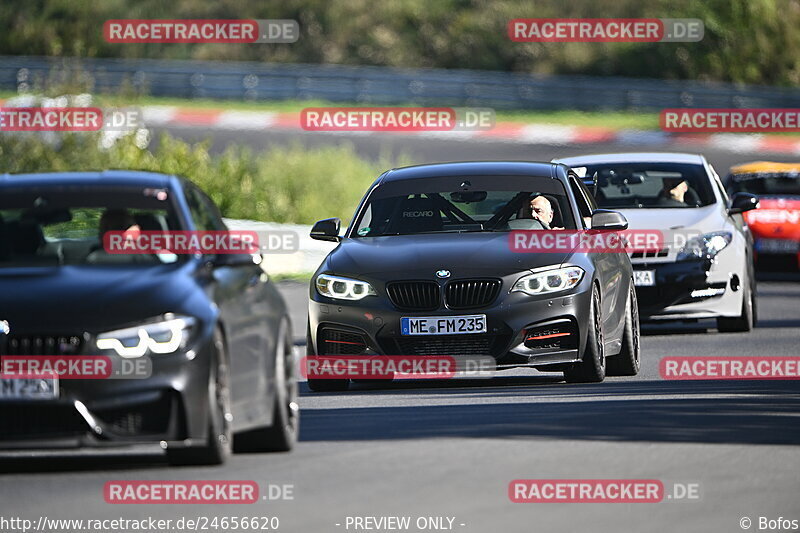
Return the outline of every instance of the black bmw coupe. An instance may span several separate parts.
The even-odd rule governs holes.
[[[366,355],[493,357],[498,369],[525,366],[564,373],[567,382],[600,382],[608,375],[636,375],[640,366],[639,325],[632,270],[627,254],[582,247],[526,251],[513,247],[513,232],[528,235],[557,230],[603,234],[627,229],[627,221],[619,213],[598,209],[585,184],[565,165],[527,162],[468,162],[415,166],[387,171],[372,184],[360,204],[350,226],[341,237],[338,218],[319,221],[312,230],[312,238],[338,242],[311,280],[307,347],[309,356]],[[311,390],[346,390],[349,380],[308,378]]]
[[[298,413],[290,323],[285,302],[260,265],[261,254],[239,253],[156,254],[150,253],[111,254],[104,245],[105,230],[133,228],[165,235],[172,232],[229,232],[213,202],[188,179],[147,172],[109,171],[105,172],[73,172],[0,176],[0,448],[36,448],[117,445],[139,443],[159,443],[172,463],[214,464],[223,462],[234,448],[257,451],[290,450],[297,439]],[[18,373],[15,369],[25,362],[25,367],[68,369],[83,361],[110,362],[115,373]]]

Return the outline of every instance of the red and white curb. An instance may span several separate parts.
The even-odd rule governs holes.
[[[800,155],[800,139],[795,137],[760,134],[733,134],[729,133],[707,134],[671,133],[648,130],[616,130],[607,128],[509,122],[498,122],[492,130],[441,132],[392,132],[386,134],[458,140],[480,140],[524,144],[566,145],[600,143],[610,143],[630,145],[676,144],[696,148],[705,147],[734,152],[763,152]],[[163,106],[148,106],[142,108],[145,124],[151,126],[202,127],[212,129],[235,130],[302,130],[298,113],[277,112],[231,111]],[[316,132],[339,135],[371,135],[376,132]]]
[[[462,141],[475,140],[520,144],[573,145],[600,143],[611,143],[629,146],[682,145],[694,150],[708,148],[741,153],[754,153],[761,152],[779,154],[800,155],[800,137],[760,134],[734,134],[730,133],[708,134],[672,133],[650,130],[633,130],[532,123],[506,122],[500,121],[490,130],[435,132],[388,132],[383,134],[399,135]],[[183,127],[238,131],[293,130],[302,131],[299,113],[187,108],[172,106],[145,106],[141,108],[145,127]],[[316,132],[333,135],[374,135],[376,132]]]

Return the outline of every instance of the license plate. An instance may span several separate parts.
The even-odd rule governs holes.
[[[437,335],[486,333],[486,315],[465,315],[467,316],[429,317],[405,317],[401,318],[401,335]]]
[[[0,400],[49,400],[58,398],[59,390],[57,377],[48,377],[46,378],[4,378],[0,379]]]
[[[787,239],[762,239],[757,241],[756,246],[756,251],[763,253],[797,253],[800,249],[800,242]]]
[[[633,270],[634,278],[634,286],[655,286],[655,270]]]

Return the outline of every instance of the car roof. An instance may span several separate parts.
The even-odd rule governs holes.
[[[730,174],[759,174],[763,173],[770,174],[779,174],[783,173],[790,174],[795,174],[800,173],[800,163],[784,163],[764,161],[759,161],[741,164],[731,167]]]
[[[626,153],[595,154],[553,159],[554,162],[565,164],[570,167],[596,164],[615,163],[667,163],[704,164],[705,159],[702,155],[687,153],[653,152],[632,152]]]
[[[558,165],[550,162],[496,161],[474,161],[470,162],[456,162],[418,165],[393,169],[385,173],[382,180],[383,183],[412,179],[458,176],[481,176],[492,175],[548,177],[555,178]]]
[[[108,186],[133,187],[175,188],[181,179],[175,176],[152,172],[125,170],[108,170],[104,171],[74,172],[55,172],[0,175],[0,188],[43,187],[64,185],[93,187],[100,185]]]

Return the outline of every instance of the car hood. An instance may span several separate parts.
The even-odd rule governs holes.
[[[12,334],[23,334],[27,332],[47,333],[103,331],[157,316],[166,312],[182,312],[190,292],[198,288],[187,271],[191,268],[190,264],[149,267],[124,267],[74,266],[19,268],[0,268],[0,320],[8,320]]]
[[[671,208],[661,209],[657,208],[623,209],[617,210],[625,216],[629,223],[629,230],[660,231],[663,238],[659,244],[663,246],[669,246],[679,242],[685,242],[685,235],[698,235],[722,230],[725,226],[718,204],[697,208]]]
[[[510,233],[450,233],[373,237],[346,239],[329,255],[327,266],[336,274],[367,275],[380,274],[381,278],[392,279],[430,278],[439,270],[449,270],[453,278],[469,275],[503,276],[535,268],[563,263],[569,256],[565,253],[521,253],[512,251],[510,247]]]
[[[796,199],[774,198],[761,198],[757,209],[746,212],[744,216],[754,236],[764,238],[800,240],[800,200]]]

